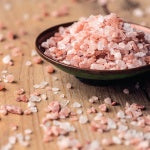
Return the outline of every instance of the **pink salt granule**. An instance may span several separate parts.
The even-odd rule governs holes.
[[[53,73],[55,71],[53,67],[50,65],[49,65],[45,67],[46,72],[49,73]]]
[[[150,64],[150,35],[141,31],[135,29],[131,24],[127,23],[120,18],[116,14],[112,14],[105,16],[100,15],[94,16],[92,15],[87,18],[80,18],[78,22],[73,23],[70,27],[60,27],[58,32],[57,32],[51,37],[41,44],[45,49],[45,55],[55,60],[65,64],[84,69],[105,70],[121,70],[134,68]]]

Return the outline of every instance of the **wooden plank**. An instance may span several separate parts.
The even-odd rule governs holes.
[[[99,104],[103,103],[103,99],[109,96],[114,100],[120,103],[120,106],[113,107],[110,108],[110,112],[104,115],[110,117],[114,117],[116,114],[116,112],[123,108],[126,102],[133,103],[133,102],[147,106],[147,115],[150,111],[150,88],[149,84],[150,82],[149,77],[145,79],[142,83],[144,83],[138,90],[134,88],[135,84],[138,80],[135,82],[130,83],[130,81],[124,83],[116,82],[108,86],[101,85],[97,86],[94,86],[83,83],[74,77],[63,72],[57,69],[56,73],[52,75],[47,74],[44,70],[44,66],[48,64],[47,62],[41,65],[34,65],[31,67],[26,67],[24,63],[28,60],[32,60],[31,54],[31,50],[34,49],[34,42],[36,37],[40,32],[49,27],[59,23],[71,21],[76,20],[82,16],[89,16],[90,14],[94,14],[103,13],[103,10],[95,3],[91,3],[82,1],[81,3],[73,3],[69,0],[58,0],[54,2],[52,0],[50,1],[34,0],[30,1],[24,0],[12,0],[9,2],[2,0],[0,2],[0,21],[4,21],[11,31],[12,30],[18,33],[19,25],[15,22],[22,20],[23,22],[22,28],[26,29],[30,33],[19,40],[14,41],[13,43],[18,46],[22,49],[25,55],[22,57],[14,58],[14,66],[4,66],[0,60],[0,70],[7,70],[14,75],[17,83],[11,84],[5,84],[7,90],[4,92],[0,92],[0,105],[5,104],[13,104],[19,106],[24,109],[26,108],[26,104],[22,103],[18,103],[15,101],[14,92],[18,87],[23,87],[28,95],[35,91],[33,87],[34,84],[39,83],[44,80],[49,82],[50,87],[59,87],[62,93],[66,94],[66,99],[70,100],[70,106],[73,102],[77,101],[81,103],[84,111],[86,115],[86,111],[91,105],[88,101],[89,98],[94,95],[98,96],[100,99]],[[47,92],[48,100],[42,102],[38,104],[38,108],[39,112],[34,114],[30,116],[18,116],[10,114],[6,117],[1,116],[2,120],[0,122],[0,148],[7,143],[9,137],[15,133],[11,130],[11,125],[16,124],[19,126],[18,133],[20,132],[23,133],[25,129],[29,128],[33,130],[31,145],[28,149],[35,150],[57,150],[58,148],[55,140],[52,142],[46,144],[42,142],[43,132],[40,127],[41,120],[45,114],[43,110],[47,105],[51,101],[60,99],[59,95],[55,95],[51,92]],[[64,2],[71,7],[71,11],[69,16],[64,17],[60,18],[55,18],[49,17],[40,22],[35,21],[33,18],[41,12],[39,5],[44,2],[46,3],[49,11],[55,10],[58,7],[64,4]],[[96,139],[100,141],[103,137],[109,137],[115,134],[112,132],[103,134],[97,133],[93,133],[90,129],[90,124],[81,125],[77,122],[71,122],[77,130],[77,132],[70,135],[77,138],[83,143],[89,140],[94,140]],[[119,0],[118,4],[111,2],[109,5],[109,9],[114,12],[118,13],[120,16],[125,18],[129,21],[140,23],[145,22],[150,27],[150,23],[149,16],[146,15],[142,18],[137,18],[131,15],[131,10],[124,10],[122,7],[123,0]],[[4,50],[4,45],[8,43],[7,41],[2,42],[4,43],[0,43],[0,51],[6,54],[10,53],[10,50]],[[140,3],[140,7],[145,8],[150,4],[147,0],[142,1],[138,0],[136,1]],[[124,149],[124,146],[114,146],[107,149],[115,150]],[[11,3],[12,9],[9,11],[4,10],[4,5]],[[68,82],[72,83],[74,89],[66,90],[66,85]],[[131,94],[127,95],[123,94],[122,91],[125,88],[129,88]],[[14,149],[17,150],[22,150],[26,148],[16,145]],[[23,21],[23,16],[29,14],[29,18],[27,21]],[[54,81],[54,76],[58,76],[58,81]],[[94,115],[88,115],[89,119],[92,119]],[[1,60],[4,55],[0,55],[0,59]],[[98,104],[94,104],[95,107],[98,107]],[[27,44],[22,44],[24,40]],[[131,147],[127,147],[126,149],[131,149]],[[44,93],[44,89],[40,91]]]

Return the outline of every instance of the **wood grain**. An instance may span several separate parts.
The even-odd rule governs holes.
[[[33,85],[42,81],[48,81],[51,87],[59,87],[62,94],[63,92],[70,101],[70,106],[73,102],[77,101],[81,103],[83,107],[84,113],[91,105],[88,101],[89,98],[94,95],[98,96],[102,100],[98,103],[102,103],[104,98],[109,97],[116,101],[122,105],[116,107],[110,108],[110,113],[104,115],[109,116],[114,116],[118,110],[122,109],[126,102],[133,103],[133,102],[147,106],[145,113],[150,113],[150,75],[141,76],[133,80],[129,80],[125,82],[117,81],[107,85],[103,85],[95,86],[86,84],[81,82],[76,78],[61,71],[57,69],[56,73],[50,75],[44,71],[44,66],[49,63],[45,62],[41,65],[35,65],[35,64],[31,67],[26,67],[24,63],[28,60],[32,60],[31,54],[31,50],[34,49],[34,42],[36,37],[40,32],[49,27],[61,23],[76,20],[82,16],[88,16],[92,14],[104,13],[101,7],[96,4],[97,3],[92,3],[81,1],[81,3],[73,3],[69,0],[59,0],[53,1],[45,0],[10,0],[12,1],[0,0],[0,21],[4,22],[10,31],[18,32],[22,28],[28,31],[29,34],[17,40],[13,41],[14,44],[22,49],[24,53],[24,56],[14,58],[14,66],[8,66],[4,65],[0,62],[0,71],[7,70],[15,76],[16,83],[12,84],[6,83],[5,85],[7,90],[4,92],[0,92],[0,105],[5,104],[13,104],[19,106],[24,109],[26,108],[26,104],[22,103],[18,103],[15,101],[14,92],[19,87],[23,87],[28,95],[34,91]],[[39,112],[34,114],[30,116],[19,116],[10,114],[6,117],[1,115],[0,128],[0,148],[7,143],[8,137],[14,134],[11,130],[11,125],[16,123],[19,127],[19,130],[17,132],[23,133],[25,129],[29,128],[33,130],[31,145],[27,149],[34,150],[58,150],[58,148],[55,140],[52,142],[46,144],[42,142],[43,133],[40,127],[40,125],[42,118],[45,114],[43,110],[47,105],[51,101],[60,99],[59,95],[55,95],[51,92],[47,92],[48,97],[48,101],[43,101],[38,104],[38,108]],[[111,11],[116,13],[127,20],[137,23],[146,23],[147,26],[150,26],[149,14],[144,16],[145,17],[139,18],[131,15],[131,9],[123,9],[124,2],[123,0],[119,0],[115,3],[110,1],[109,8]],[[104,134],[94,133],[90,130],[89,124],[81,125],[75,121],[73,124],[78,132],[70,134],[79,139],[83,144],[87,140],[93,140],[95,139],[100,140],[104,137],[108,137],[113,135],[113,132]],[[41,10],[39,6],[43,2],[47,4],[47,8],[49,12],[56,9],[65,3],[71,7],[69,16],[57,18],[49,17],[44,18],[42,21],[34,21],[34,16],[41,14]],[[9,43],[8,41],[0,42],[0,51],[4,53],[4,54],[0,56],[0,60],[1,60],[4,55],[10,53],[10,50],[4,50],[4,45]],[[150,1],[146,0],[137,0],[141,8],[144,9],[149,5],[150,5]],[[106,149],[116,150],[123,149],[131,149],[131,147],[114,146]],[[66,90],[66,83],[70,82],[75,87],[71,90]],[[122,91],[125,88],[129,88],[131,94],[127,95],[123,94]],[[12,6],[10,11],[5,10],[4,7],[8,2]],[[27,148],[22,147],[17,144],[14,149],[17,150],[22,150]],[[140,87],[138,90],[134,88],[136,82],[140,82]],[[29,20],[24,20],[22,16],[29,14]],[[54,81],[53,79],[54,75],[58,77],[58,81]],[[22,27],[16,22],[22,21]],[[93,118],[93,115],[90,115],[89,118]],[[95,107],[99,106],[95,103]],[[1,31],[5,33],[7,31]]]

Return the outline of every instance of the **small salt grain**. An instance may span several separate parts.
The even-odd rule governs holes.
[[[70,101],[68,100],[61,100],[60,103],[61,107],[64,107],[68,105]]]
[[[36,106],[31,106],[33,107],[30,107],[31,112],[35,113],[39,111],[38,110]]]
[[[120,138],[116,136],[114,136],[113,135],[112,140],[115,144],[121,144],[122,142]]]
[[[72,105],[73,108],[80,108],[81,106],[81,104],[77,102],[74,102]]]
[[[24,132],[26,134],[32,134],[32,130],[30,129],[25,129]]]
[[[61,93],[60,98],[65,98],[65,96],[66,95],[62,94]]]
[[[71,83],[67,83],[66,86],[67,89],[71,89],[72,87]]]
[[[108,97],[104,99],[105,104],[111,105],[111,99],[112,98]]]
[[[82,109],[77,109],[76,113],[79,115],[82,114]]]
[[[53,87],[52,90],[53,92],[57,92],[61,90],[58,88]]]
[[[10,55],[5,55],[7,56],[3,57],[2,62],[5,64],[9,64],[11,61],[12,60]]]
[[[31,56],[37,56],[37,54],[36,50],[32,50],[31,52]]]
[[[92,96],[89,100],[90,103],[97,103],[98,101],[98,97],[96,96]]]
[[[35,95],[31,95],[29,98],[29,101],[34,102],[40,102],[42,100],[41,97]]]
[[[125,118],[125,114],[121,109],[118,113],[117,111],[117,117],[122,119]]]
[[[28,103],[28,107],[33,107],[37,105],[33,102],[31,101],[30,101]]]
[[[55,71],[53,67],[50,65],[49,65],[45,67],[46,72],[49,73],[53,73]]]
[[[100,111],[99,114],[98,112],[94,118],[94,120],[97,120],[95,121],[100,120],[101,120],[101,118],[103,115]]]
[[[32,62],[30,61],[26,61],[25,64],[27,66],[31,66],[32,64]]]
[[[30,141],[31,139],[31,138],[29,135],[25,135],[24,139],[26,140],[24,141]]]
[[[137,17],[143,17],[144,13],[140,8],[137,8],[133,10],[133,15]]]
[[[88,120],[87,116],[83,115],[82,114],[79,118],[79,123],[81,124],[85,124],[89,121]]]
[[[41,94],[41,99],[43,100],[47,100],[47,98],[46,94]]]
[[[16,142],[16,137],[14,136],[10,136],[8,140],[10,142],[8,143],[15,144]]]
[[[129,94],[129,90],[127,89],[123,89],[123,93],[128,95]]]

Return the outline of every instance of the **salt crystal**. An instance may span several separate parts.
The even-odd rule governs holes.
[[[53,92],[57,92],[61,90],[60,89],[55,87],[53,87],[52,90]]]
[[[71,89],[72,87],[71,83],[67,83],[66,86],[67,89]]]
[[[143,17],[144,13],[140,8],[137,8],[133,10],[133,15],[137,17]]]
[[[81,104],[77,102],[74,102],[72,105],[73,108],[80,108],[81,106]]]
[[[80,124],[84,124],[88,122],[88,120],[87,116],[83,115],[82,114],[79,118],[79,122]]]
[[[2,62],[5,64],[9,64],[11,61],[11,56],[9,55],[5,55],[7,56],[3,57]]]
[[[82,114],[82,109],[77,109],[76,113],[79,115]]]
[[[41,94],[41,99],[43,100],[47,100],[47,98],[46,94]]]
[[[122,142],[120,138],[116,136],[114,136],[113,135],[112,140],[115,144],[121,144]]]
[[[127,89],[123,89],[123,93],[128,95],[129,94],[129,90]]]
[[[32,64],[32,62],[30,61],[26,61],[25,65],[27,66],[31,66]]]
[[[24,132],[26,134],[32,134],[32,130],[30,129],[25,129]]]
[[[35,95],[31,95],[29,98],[29,101],[34,102],[40,102],[42,100],[41,97]]]
[[[111,99],[112,98],[108,97],[104,99],[105,104],[111,105]]]

